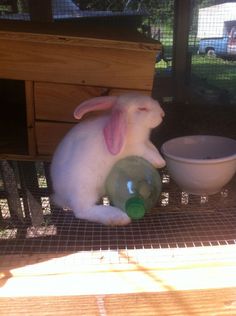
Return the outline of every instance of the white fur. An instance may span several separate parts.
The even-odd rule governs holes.
[[[151,129],[155,127],[161,123],[164,113],[159,104],[149,97],[140,95],[129,94],[120,96],[114,99],[110,113],[104,114],[92,119],[87,119],[74,126],[62,140],[55,152],[52,160],[51,169],[51,175],[54,192],[54,199],[55,203],[62,207],[66,207],[72,209],[77,218],[83,219],[100,223],[107,225],[125,225],[129,223],[130,219],[125,212],[115,207],[110,206],[96,205],[104,194],[104,186],[105,180],[108,174],[115,162],[127,156],[135,155],[143,157],[150,162],[156,167],[163,167],[165,162],[149,139]],[[125,121],[126,130],[125,139],[119,152],[115,154],[110,152],[104,139],[104,128],[110,121],[113,109],[118,109],[125,113],[123,117]],[[76,109],[84,108],[84,103]]]

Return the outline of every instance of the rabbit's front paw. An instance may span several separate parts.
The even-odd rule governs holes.
[[[106,225],[115,226],[123,226],[128,225],[131,221],[130,217],[124,212],[117,208],[114,208],[113,206],[112,211],[109,215],[105,220],[104,224]]]
[[[76,217],[99,223],[110,226],[123,226],[129,224],[131,221],[127,214],[118,208],[111,206],[97,205],[95,205],[87,209],[82,212],[74,212]]]

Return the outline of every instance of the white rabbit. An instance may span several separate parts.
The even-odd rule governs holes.
[[[97,97],[83,102],[75,109],[74,117],[80,119],[87,113],[93,111],[105,111],[102,115],[85,119],[71,129],[58,146],[54,154],[51,165],[51,175],[54,192],[54,201],[58,206],[65,207],[72,209],[77,218],[83,219],[100,223],[107,225],[125,225],[129,223],[130,219],[124,211],[112,206],[96,205],[104,194],[104,186],[105,180],[108,174],[115,162],[127,156],[135,155],[143,157],[156,167],[163,167],[165,162],[154,145],[150,142],[149,138],[151,130],[162,122],[164,113],[158,102],[147,96],[136,94],[125,94],[120,96],[111,96]]]

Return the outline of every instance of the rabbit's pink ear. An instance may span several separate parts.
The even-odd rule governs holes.
[[[78,106],[76,108],[74,112],[74,117],[77,119],[81,119],[86,113],[94,111],[108,110],[109,109],[113,106],[117,98],[118,97],[112,96],[105,96],[103,97],[99,97],[93,98],[89,100],[83,102]]]
[[[110,153],[114,155],[118,154],[121,150],[124,144],[126,135],[126,128],[127,130],[126,122],[126,118],[123,111],[120,109],[114,109],[108,122],[104,128],[103,132],[105,141],[108,149]]]

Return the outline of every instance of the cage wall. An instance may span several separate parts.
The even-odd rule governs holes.
[[[236,105],[236,81],[235,83],[236,60],[236,2],[230,1],[193,1],[193,7],[189,38],[189,51],[191,55],[191,85],[191,99],[193,103],[217,104],[221,104],[226,107]]]
[[[0,254],[14,254],[77,251],[113,251],[112,263],[124,260],[120,252],[139,249],[152,250],[155,257],[155,250],[196,247],[222,246],[236,243],[235,221],[236,219],[235,178],[217,195],[210,197],[205,196],[197,197],[183,193],[170,177],[166,169],[161,171],[163,189],[157,205],[144,219],[134,222],[126,227],[108,227],[76,219],[71,210],[60,209],[53,204],[51,198],[52,189],[50,184],[49,163],[43,161],[31,162],[1,159],[0,222]],[[175,105],[173,90],[168,87],[174,76],[174,48],[173,39],[175,28],[174,1],[157,1],[155,7],[151,2],[137,1],[130,7],[125,7],[125,1],[121,2],[119,7],[112,1],[96,2],[80,1],[80,5],[73,1],[45,1],[41,11],[37,11],[37,1],[11,1],[0,1],[1,20],[24,20],[30,23],[32,21],[73,20],[97,16],[103,17],[110,16],[115,17],[112,23],[120,26],[120,16],[142,15],[142,21],[134,25],[140,33],[163,44],[163,51],[156,56],[156,62],[153,66],[157,79],[157,86],[153,88],[161,91],[161,95],[166,114],[162,129],[152,136],[158,147],[165,139],[188,133],[215,133],[235,137],[235,102],[235,88],[234,79],[235,61],[212,54],[199,54],[200,39],[197,35],[199,10],[203,5],[203,1],[194,1],[189,38],[188,52],[190,57],[187,61],[185,103],[180,105]],[[227,28],[234,26],[228,23]],[[153,260],[150,256],[147,260]]]
[[[155,250],[161,249],[215,246],[224,245],[232,245],[236,243],[235,223],[236,219],[235,207],[236,203],[235,194],[236,184],[235,179],[218,194],[211,196],[193,196],[181,191],[169,176],[166,170],[161,171],[162,185],[162,192],[156,207],[149,212],[142,220],[138,220],[125,227],[107,227],[103,225],[76,219],[71,210],[58,208],[52,203],[49,170],[49,163],[37,162],[25,162],[1,161],[1,195],[0,204],[1,210],[0,223],[1,227],[0,234],[0,251],[2,255],[13,254],[56,253],[84,251],[109,251],[116,252],[116,256],[110,259],[117,263],[124,260],[119,253],[123,250],[132,251],[136,249],[153,250],[153,259],[155,255]]]

